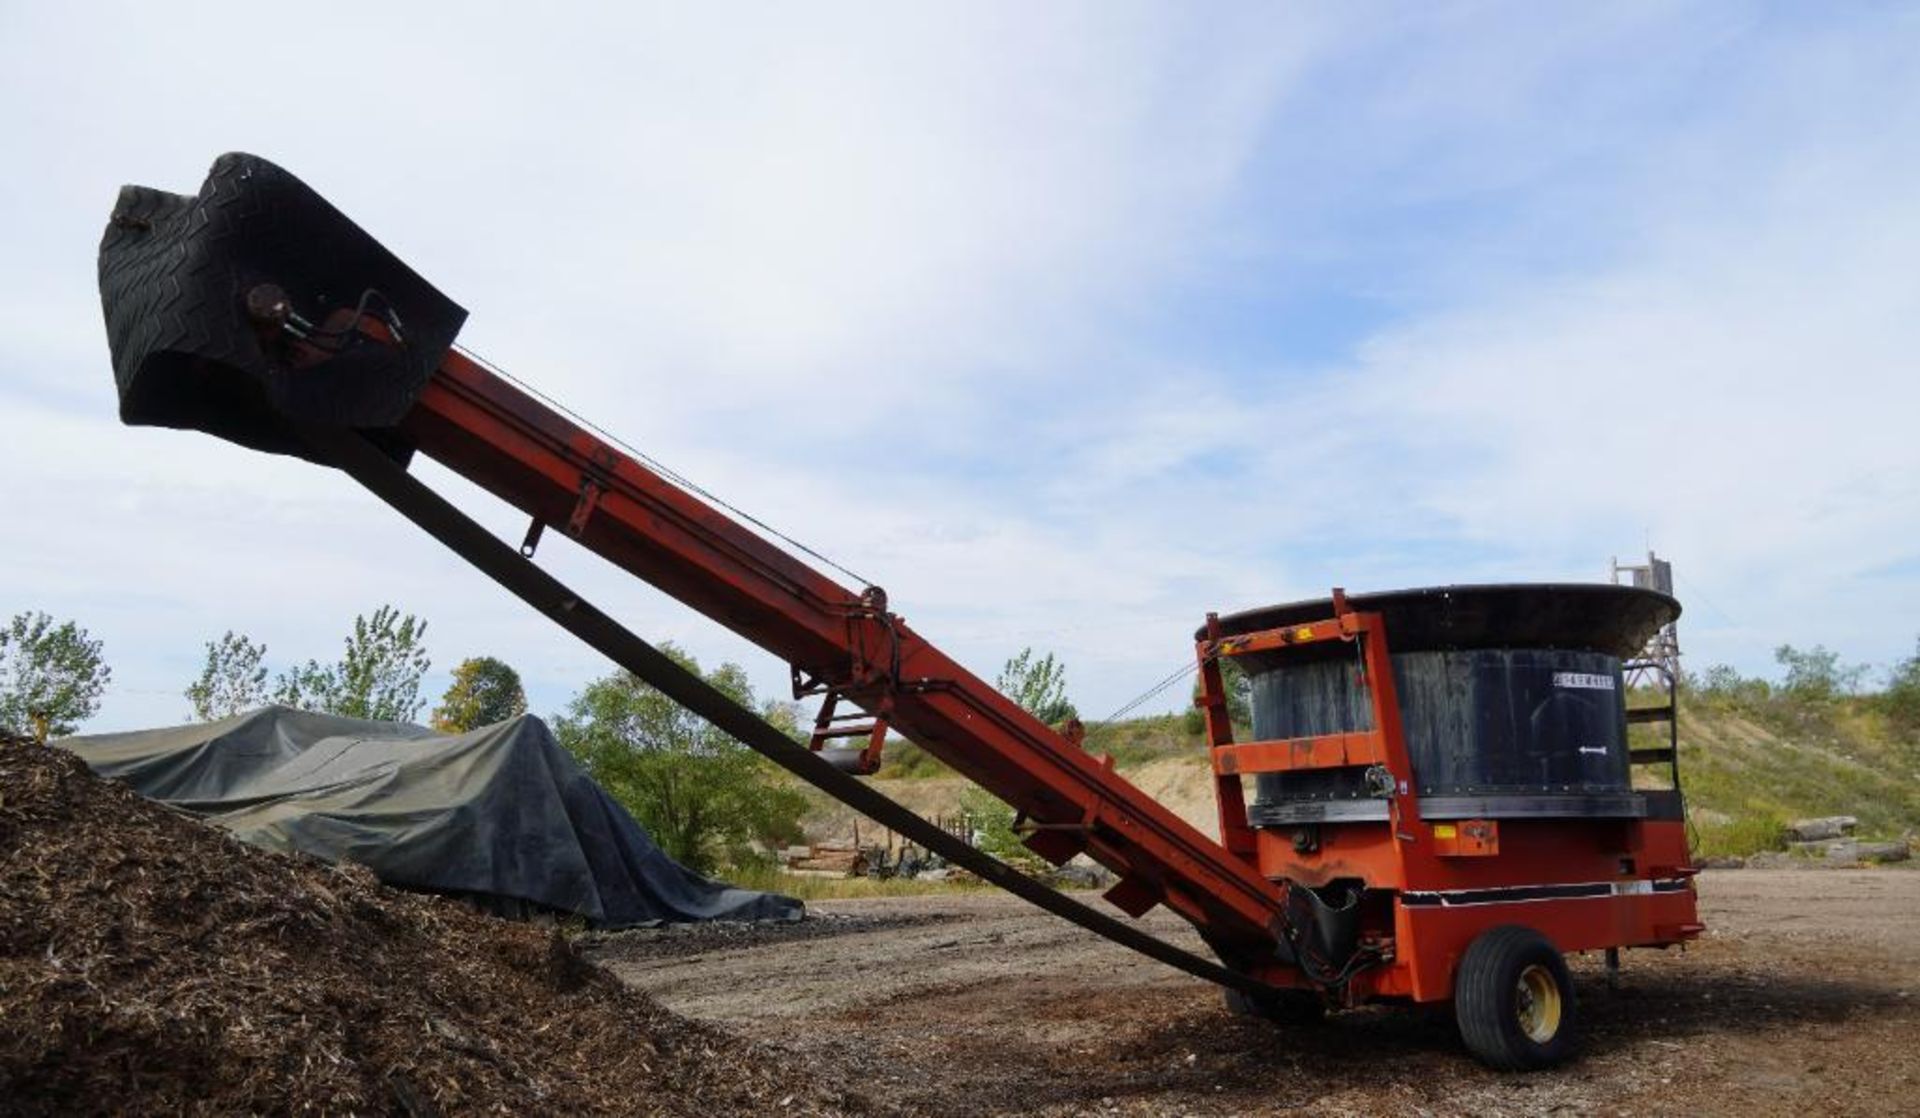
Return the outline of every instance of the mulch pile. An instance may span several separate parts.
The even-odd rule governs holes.
[[[95,775],[72,753],[16,740],[0,740],[0,1108],[10,1113],[529,1113],[695,1115],[872,1113],[867,1101],[819,1080],[786,1056],[668,1012],[583,960],[558,932],[493,920],[453,902],[385,889],[365,870],[265,852]]]

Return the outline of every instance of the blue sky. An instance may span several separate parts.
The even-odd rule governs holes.
[[[91,269],[100,227],[122,181],[193,191],[219,151],[254,150],[298,173],[473,312],[463,341],[720,493],[881,581],[916,626],[985,675],[1025,644],[1060,652],[1084,711],[1113,709],[1181,662],[1202,613],[1351,589],[1487,580],[1604,578],[1608,559],[1655,547],[1677,564],[1688,657],[1762,672],[1783,640],[1882,664],[1911,653],[1920,630],[1920,393],[1911,369],[1920,346],[1920,12],[1892,4],[1093,5],[572,7],[348,5],[324,22],[237,4],[0,7],[0,222],[0,471],[13,538],[0,553],[0,612],[46,608],[104,637],[117,680],[95,729],[176,721],[203,642],[232,627],[265,639],[275,666],[333,654],[353,614],[389,601],[428,617],[437,678],[466,654],[503,654],[528,676],[536,710],[550,712],[603,665],[336,476],[195,435],[118,427]],[[543,558],[645,634],[746,665],[764,693],[784,686],[782,664],[590,557],[550,544]],[[429,465],[422,472],[515,538],[519,519]]]

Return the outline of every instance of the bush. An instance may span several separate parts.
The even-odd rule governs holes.
[[[907,779],[930,778],[956,775],[953,770],[918,745],[903,739],[891,739],[885,745],[882,757],[882,767],[875,775],[879,778],[894,778]]]
[[[1886,689],[1879,697],[1879,705],[1896,728],[1905,733],[1920,733],[1920,642],[1917,642],[1916,655],[1898,663],[1891,669]]]
[[[1111,723],[1102,723],[1089,727],[1083,744],[1086,751],[1097,756],[1102,754],[1111,755],[1118,766],[1130,768],[1173,756],[1193,756],[1201,747],[1197,732],[1189,732],[1184,715],[1167,714]]]
[[[1251,724],[1251,681],[1240,661],[1234,657],[1220,657],[1219,662],[1230,722],[1237,736]],[[1183,725],[1187,735],[1196,736],[1205,734],[1205,714],[1196,704],[1183,713]],[[1197,702],[1203,690],[1203,679],[1196,678],[1192,692],[1193,699]]]
[[[1039,864],[1039,858],[1022,844],[1020,836],[1013,830],[1015,813],[1013,808],[984,790],[970,785],[961,795],[960,806],[973,831],[974,845],[983,851],[1009,863],[1030,868]]]
[[[1786,822],[1778,817],[1769,815],[1738,816],[1725,822],[1702,823],[1694,827],[1696,854],[1703,857],[1746,857],[1763,852],[1784,850],[1786,845]]]
[[[1775,650],[1775,660],[1787,670],[1781,689],[1790,697],[1817,702],[1827,702],[1841,695],[1855,693],[1869,670],[1865,665],[1847,665],[1840,663],[1838,654],[1819,645],[1804,651],[1784,643]]]
[[[1744,677],[1730,665],[1718,664],[1710,667],[1700,676],[1689,675],[1685,682],[1685,689],[1690,698],[1719,706],[1751,707],[1766,702],[1771,696],[1772,686],[1764,679]]]
[[[630,673],[621,672],[596,681],[575,697],[554,726],[556,738],[610,794],[627,808],[667,854],[696,871],[706,872],[723,865],[748,863],[755,847],[778,847],[801,838],[799,821],[807,806],[806,797],[751,750]],[[743,670],[732,663],[703,674],[694,658],[668,644],[661,650],[744,706],[757,705]],[[783,704],[767,707],[768,718],[792,734],[792,711]]]

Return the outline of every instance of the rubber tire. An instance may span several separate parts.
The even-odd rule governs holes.
[[[1454,976],[1455,1013],[1462,1040],[1470,1051],[1487,1066],[1500,1071],[1530,1071],[1554,1066],[1572,1057],[1578,1049],[1578,1009],[1570,974],[1561,953],[1540,933],[1523,926],[1500,926],[1483,933],[1470,944]],[[1516,987],[1524,970],[1537,965],[1546,970],[1558,988],[1561,1004],[1560,1024],[1553,1036],[1543,1043],[1525,1034],[1516,1016]]]
[[[1253,994],[1227,987],[1223,992],[1226,1009],[1235,1016],[1252,1017],[1287,1026],[1310,1026],[1320,1024],[1325,1018],[1325,1005],[1317,995],[1303,991],[1277,991],[1267,994]]]

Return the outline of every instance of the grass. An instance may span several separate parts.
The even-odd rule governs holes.
[[[1134,768],[1166,757],[1199,755],[1203,745],[1201,737],[1189,731],[1182,715],[1168,714],[1112,723],[1094,724],[1088,728],[1083,748],[1092,755],[1111,754],[1120,768]],[[895,739],[887,742],[882,766],[877,776],[883,779],[917,779],[954,776],[953,770],[919,747],[903,740]],[[1244,740],[1247,730],[1237,727],[1237,734]]]
[[[1113,723],[1097,724],[1089,728],[1084,745],[1088,752],[1096,755],[1112,754],[1118,767],[1133,768],[1169,757],[1203,755],[1203,738],[1187,729],[1185,716],[1178,714],[1168,714]],[[1236,732],[1244,740],[1244,728]]]
[[[1682,701],[1680,768],[1701,854],[1742,856],[1785,847],[1785,827],[1793,819],[1845,814],[1858,818],[1861,838],[1897,839],[1920,828],[1920,739],[1889,721],[1874,697],[1846,695],[1813,699],[1777,691],[1771,694],[1736,696],[1701,694]],[[1635,746],[1654,744],[1641,736],[1647,728],[1635,728]]]
[[[956,775],[954,771],[917,745],[896,737],[885,744],[882,764],[876,776],[885,779],[918,779]]]
[[[1920,825],[1920,773],[1886,761],[1883,747],[1834,735],[1835,723],[1826,723],[1820,732],[1782,732],[1766,720],[1738,712],[1705,711],[1683,716],[1681,758],[1682,779],[1692,805],[1736,819],[1774,819],[1841,814],[1857,816],[1863,836],[1893,837]]]
[[[1702,856],[1742,856],[1785,847],[1785,824],[1800,817],[1855,815],[1862,838],[1895,839],[1920,830],[1920,732],[1891,718],[1881,697],[1844,695],[1816,700],[1779,692],[1731,697],[1701,692],[1682,697],[1680,772]],[[1203,744],[1182,715],[1170,714],[1090,727],[1084,747],[1092,754],[1111,753],[1122,770],[1132,770],[1171,757],[1203,758]],[[955,775],[944,764],[908,742],[891,741],[881,777],[912,779]],[[1666,745],[1665,726],[1632,726],[1629,739],[1636,749]],[[1668,783],[1664,768],[1641,766],[1635,772],[1636,787],[1665,787]],[[1653,696],[1635,696],[1634,705],[1653,705]],[[877,895],[864,892],[842,892],[831,895]]]
[[[1698,821],[1694,828],[1695,854],[1704,857],[1744,857],[1764,851],[1777,851],[1785,848],[1786,821],[1766,814],[1732,818],[1727,822]]]

